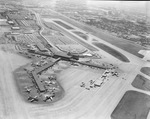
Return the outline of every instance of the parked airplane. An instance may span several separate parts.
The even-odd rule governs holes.
[[[37,102],[38,101],[38,97],[37,96],[33,97],[29,96],[28,99],[28,101],[33,102]]]

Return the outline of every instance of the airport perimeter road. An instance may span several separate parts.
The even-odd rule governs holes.
[[[12,72],[17,68],[29,62],[29,60],[23,58],[17,55],[12,54],[1,51],[0,52],[0,119],[28,119],[28,115],[24,112],[26,112],[26,104],[25,106],[23,102],[22,104],[22,100],[17,88]]]
[[[13,76],[13,71],[21,66],[31,62],[30,60],[20,56],[12,53],[6,52],[0,50],[0,98],[0,119],[111,119],[110,115],[113,111],[124,94],[127,90],[131,89],[131,84],[135,77],[140,71],[141,67],[146,65],[146,62],[135,56],[108,43],[100,39],[100,42],[105,44],[113,48],[126,56],[131,61],[128,63],[122,62],[118,60],[117,66],[119,67],[120,71],[119,77],[113,77],[109,78],[105,84],[101,87],[97,88],[92,88],[89,90],[79,86],[82,82],[89,83],[90,80],[95,80],[99,78],[104,71],[99,69],[91,69],[85,66],[81,67],[75,67],[71,66],[71,67],[59,73],[57,79],[58,81],[65,91],[65,95],[64,98],[53,104],[47,105],[42,105],[26,103],[22,98],[18,91],[15,80]],[[103,55],[108,56],[107,60],[110,60],[110,62],[116,62],[115,58],[110,57],[108,53],[102,51]],[[75,37],[71,36],[65,29],[61,29],[64,33],[74,39]],[[42,27],[40,16],[36,16],[41,25]],[[90,36],[93,37],[95,36]]]

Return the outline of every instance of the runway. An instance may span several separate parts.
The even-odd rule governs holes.
[[[6,52],[0,51],[0,61],[1,59],[0,65],[1,79],[0,77],[1,96],[0,105],[1,103],[0,109],[1,109],[0,113],[2,119],[48,119],[46,118],[55,119],[86,119],[84,118],[90,119],[92,118],[97,119],[101,118],[102,119],[110,119],[110,116],[115,107],[118,103],[122,97],[125,92],[129,89],[130,85],[134,78],[137,72],[139,71],[140,67],[135,65],[130,66],[130,70],[126,73],[122,73],[119,78],[110,78],[108,82],[105,83],[102,87],[89,90],[83,89],[85,88],[80,87],[81,82],[83,81],[88,83],[92,78],[94,80],[100,77],[103,71],[99,71],[99,72],[94,69],[90,69],[86,67],[81,68],[75,67],[70,68],[63,71],[57,76],[59,76],[58,80],[64,89],[66,94],[63,99],[51,105],[34,105],[24,102],[22,98],[18,92],[12,73],[15,69],[31,61],[20,56]],[[126,78],[128,80],[123,80],[122,77]]]
[[[76,67],[72,66],[68,69],[64,70],[58,74],[58,81],[65,91],[65,94],[64,98],[57,102],[49,105],[37,105],[26,103],[18,92],[13,75],[13,71],[21,66],[32,61],[16,54],[8,52],[0,51],[0,97],[1,95],[0,102],[0,119],[111,119],[110,115],[113,111],[127,90],[138,90],[131,86],[131,84],[138,73],[140,73],[141,66],[150,66],[150,64],[139,58],[121,49],[106,42],[99,38],[99,42],[103,43],[109,46],[118,51],[127,57],[131,62],[127,63],[120,61],[114,57],[102,50],[99,50],[101,54],[106,57],[101,61],[108,61],[115,64],[119,67],[120,72],[118,77],[109,77],[109,80],[104,83],[101,87],[93,88],[88,90],[80,86],[81,82],[89,83],[90,80],[95,80],[101,76],[104,71],[100,70],[92,69],[88,67]],[[90,35],[92,37],[98,39],[97,37]],[[149,94],[148,92],[142,91],[144,93]],[[65,30],[66,35],[69,34]]]

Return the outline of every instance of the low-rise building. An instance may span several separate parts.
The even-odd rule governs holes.
[[[11,29],[14,30],[20,30],[20,27],[18,26],[12,26]]]
[[[15,23],[11,20],[6,21],[9,23],[7,24],[13,25]]]

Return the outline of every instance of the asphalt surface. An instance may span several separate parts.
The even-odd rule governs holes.
[[[150,67],[150,63],[146,62],[140,58],[115,46],[101,39],[99,39],[100,42],[118,51],[126,56],[130,61],[129,63],[122,62],[103,50],[99,50],[100,53],[105,56],[105,59],[117,65],[121,71],[118,77],[110,77],[108,81],[101,87],[88,90],[80,87],[81,82],[89,82],[90,80],[94,80],[100,77],[104,73],[100,70],[90,69],[87,67],[77,67],[69,68],[61,72],[59,75],[58,81],[65,91],[65,95],[63,99],[57,102],[52,105],[36,105],[28,104],[23,101],[19,93],[18,93],[12,73],[15,69],[31,61],[27,59],[17,55],[6,52],[0,51],[0,92],[1,97],[0,100],[0,118],[5,119],[110,119],[111,114],[126,91],[130,90],[134,90],[140,92],[150,95],[150,93],[139,89],[134,88],[131,84],[136,76],[140,71],[141,67],[145,66]],[[64,32],[66,35],[70,36],[65,29]],[[91,37],[95,37],[91,35]],[[150,77],[146,78],[150,79]]]

